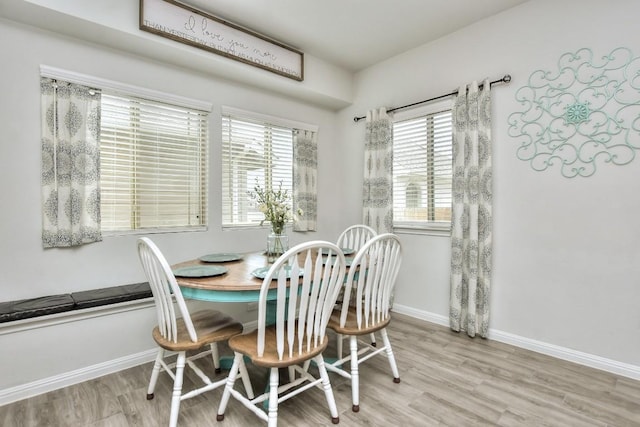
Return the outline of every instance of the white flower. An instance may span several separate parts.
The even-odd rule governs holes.
[[[249,196],[257,201],[259,211],[264,214],[264,218],[261,222],[261,226],[266,221],[271,222],[272,231],[276,234],[282,234],[286,223],[293,218],[290,203],[291,198],[287,190],[282,190],[282,181],[277,190],[269,189],[264,189],[257,184],[256,185],[253,192],[249,192]],[[304,212],[300,209],[296,209],[297,216],[302,216]]]

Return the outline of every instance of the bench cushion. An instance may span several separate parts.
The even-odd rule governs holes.
[[[134,284],[96,289],[71,293],[71,296],[76,305],[75,309],[81,309],[118,303],[151,297],[152,293],[149,284],[146,282]]]
[[[75,305],[73,298],[68,294],[55,295],[21,300],[5,302],[0,303],[0,323],[24,319],[73,310]]]
[[[77,292],[69,294],[63,294],[5,302],[0,302],[0,323],[25,319],[63,312],[106,305],[152,297],[152,293],[148,282],[139,283]]]

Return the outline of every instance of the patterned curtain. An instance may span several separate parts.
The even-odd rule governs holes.
[[[392,175],[393,154],[392,149],[392,122],[384,107],[377,110],[369,111],[366,116],[364,172],[363,201],[363,223],[373,228],[379,233],[393,232]]]
[[[490,308],[489,302],[492,256],[492,181],[491,126],[491,101],[489,81],[485,81],[481,91],[475,81],[467,87],[461,87],[455,100],[453,115],[453,192],[451,238],[451,268],[450,327],[455,331],[466,331],[469,336],[474,337],[477,333],[486,338],[488,333]]]
[[[75,84],[44,78],[41,79],[42,190],[43,229],[42,234],[43,247],[69,247],[102,240],[100,224],[99,158],[100,108],[101,95],[97,90]]]
[[[316,133],[311,131],[295,130],[293,140],[293,184],[294,216],[293,231],[315,231],[317,222],[317,137]],[[298,208],[303,212],[302,216],[297,216]]]

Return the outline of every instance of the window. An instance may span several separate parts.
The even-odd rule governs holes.
[[[101,140],[101,210],[103,231],[116,232],[134,230],[201,228],[207,224],[207,114],[201,111],[127,96],[112,94],[104,90],[102,95]]]
[[[408,209],[415,208],[419,208],[421,204],[421,190],[419,185],[414,182],[410,182],[406,187],[406,208]]]
[[[431,228],[448,227],[451,219],[452,157],[452,120],[450,102],[434,104],[424,108],[395,114],[393,129],[393,201],[394,227]]]
[[[101,89],[100,150],[100,180],[101,226],[103,232],[116,234],[141,230],[148,232],[204,229],[207,223],[208,117],[212,107],[210,103],[178,96],[52,67],[40,65],[41,76]]]
[[[224,108],[222,118],[222,227],[252,226],[259,225],[264,217],[248,194],[257,184],[264,188],[276,188],[281,185],[292,195],[293,145],[293,126],[280,119],[228,108]]]

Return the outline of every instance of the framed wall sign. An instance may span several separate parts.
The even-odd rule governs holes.
[[[303,53],[278,42],[212,15],[173,0],[140,0],[140,29],[152,33],[270,71],[283,76],[299,81],[303,81]]]

